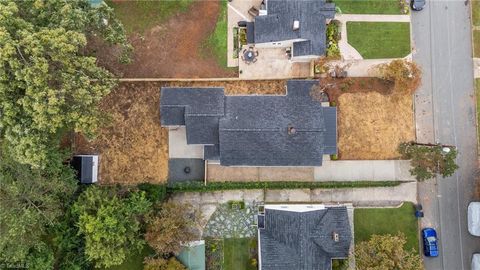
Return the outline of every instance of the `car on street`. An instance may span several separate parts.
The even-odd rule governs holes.
[[[468,229],[469,233],[475,236],[480,236],[480,202],[471,202],[468,206],[467,215]]]
[[[426,0],[411,0],[411,6],[412,10],[419,11],[421,11],[424,7],[426,3]]]
[[[439,254],[438,249],[437,233],[436,233],[435,229],[431,228],[423,228],[422,233],[423,245],[424,255],[428,257],[438,257]]]

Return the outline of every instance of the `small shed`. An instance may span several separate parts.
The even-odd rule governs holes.
[[[98,176],[98,169],[99,159],[98,155],[75,155],[71,161],[71,165],[76,171],[78,180],[83,184],[92,184],[97,182]]]

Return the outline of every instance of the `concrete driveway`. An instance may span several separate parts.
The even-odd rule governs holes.
[[[423,69],[423,82],[415,97],[417,141],[422,142],[437,142],[456,145],[459,152],[457,163],[461,168],[451,177],[435,179],[419,184],[419,200],[423,205],[425,216],[421,223],[421,227],[430,226],[438,230],[440,242],[440,256],[436,258],[425,258],[426,269],[465,270],[470,269],[471,253],[480,252],[480,240],[470,235],[467,230],[466,215],[468,202],[473,199],[477,176],[477,146],[475,112],[475,102],[473,85],[471,33],[470,20],[470,5],[468,1],[427,1],[426,8],[420,12],[412,12],[412,27],[414,47],[415,52],[413,58]]]

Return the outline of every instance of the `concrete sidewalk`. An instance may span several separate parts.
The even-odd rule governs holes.
[[[480,78],[480,58],[473,58],[474,74],[474,78]]]
[[[324,161],[323,166],[314,168],[314,179],[317,181],[357,181],[361,180],[380,181],[392,181],[396,180],[403,181],[415,181],[415,177],[410,174],[410,162],[406,160],[338,160],[336,161]]]
[[[394,187],[353,188],[331,189],[294,189],[272,190],[263,190],[259,189],[251,190],[235,190],[207,192],[195,192],[175,193],[171,199],[177,202],[188,203],[194,206],[198,206],[208,204],[218,204],[225,203],[232,200],[238,200],[250,203],[255,202],[260,202],[281,203],[288,202],[321,203],[351,203],[355,206],[391,206],[406,201],[412,202],[416,203],[417,187],[417,182],[406,182]]]

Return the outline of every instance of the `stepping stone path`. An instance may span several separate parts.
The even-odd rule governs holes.
[[[232,207],[227,204],[220,204],[207,223],[203,233],[203,237],[222,238],[242,238],[255,237],[257,233],[257,227],[254,219],[257,212],[258,206],[255,204],[245,204],[245,209],[238,209],[238,207]]]

